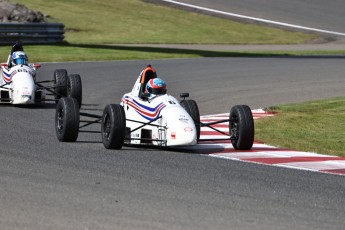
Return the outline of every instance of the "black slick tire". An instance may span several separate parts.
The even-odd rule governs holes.
[[[230,111],[229,120],[230,118],[229,125],[229,133],[230,133],[232,138],[234,139],[231,140],[233,147],[237,150],[249,150],[252,148],[254,140],[254,122],[251,110],[248,105],[237,105],[233,107],[232,107]]]
[[[61,97],[66,97],[67,95],[67,79],[68,77],[67,70],[63,69],[56,69],[54,72],[54,82],[55,94],[56,104]]]
[[[81,107],[82,103],[82,83],[80,75],[76,74],[72,74],[68,76],[67,81],[67,97],[71,97],[75,98],[78,102],[79,104],[79,108]]]
[[[182,100],[180,103],[180,104],[186,111],[191,117],[193,120],[196,128],[197,134],[197,140],[201,139],[200,138],[200,115],[197,103],[193,100]]]
[[[105,108],[103,112],[102,122],[101,127],[102,141],[105,148],[110,149],[121,149],[124,144],[125,136],[126,123],[126,119],[125,112],[122,106],[118,104],[110,104],[105,107]]]
[[[78,103],[76,99],[74,98],[62,97],[64,98],[60,98],[57,104],[56,108],[55,119],[55,123],[56,133],[57,137],[60,142],[73,142],[77,140],[79,131],[79,121],[80,117]]]

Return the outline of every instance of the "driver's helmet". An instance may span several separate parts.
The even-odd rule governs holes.
[[[149,80],[146,86],[146,93],[149,93],[150,95],[150,97],[159,96],[157,95],[162,95],[166,94],[167,90],[166,84],[163,79],[158,78],[154,78]]]
[[[11,62],[12,66],[21,65],[27,65],[28,63],[28,59],[26,54],[22,51],[15,51],[17,52],[13,52],[11,59]]]

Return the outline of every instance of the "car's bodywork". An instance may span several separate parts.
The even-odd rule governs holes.
[[[197,131],[193,120],[186,110],[182,107],[177,99],[172,96],[167,94],[158,96],[151,98],[145,95],[144,88],[149,80],[156,77],[156,71],[150,66],[143,70],[137,79],[131,92],[124,95],[120,104],[123,106],[127,118],[126,125],[126,133],[128,138],[128,143],[133,144],[141,144],[143,143],[164,146],[187,145],[193,145],[197,143]]]
[[[8,58],[6,63],[1,63],[1,67],[0,88],[0,103],[21,104],[33,104],[39,100],[44,100],[46,95],[46,91],[42,88],[37,86],[36,81],[36,70],[42,66],[39,64],[35,64],[21,65],[11,66],[10,60],[13,52],[19,51],[23,51],[23,47],[21,45],[16,43],[12,48],[11,52]]]
[[[250,108],[245,105],[240,105],[232,107],[228,119],[215,122],[205,123],[200,122],[199,110],[195,101],[186,99],[189,95],[188,93],[181,93],[180,97],[183,98],[180,102],[173,96],[165,94],[152,97],[145,93],[145,86],[150,79],[158,77],[155,71],[150,65],[142,71],[137,79],[131,92],[125,94],[122,98],[120,104],[110,104],[105,107],[102,115],[81,112],[76,105],[76,101],[72,98],[60,98],[56,109],[55,120],[56,134],[59,141],[67,141],[72,142],[77,140],[78,136],[79,130],[93,124],[101,124],[101,129],[102,141],[105,147],[109,149],[120,149],[124,144],[139,145],[172,146],[177,146],[194,145],[201,141],[210,141],[206,139],[200,139],[200,127],[204,126],[212,129],[226,136],[225,139],[229,139],[235,148],[238,149],[248,150],[252,147],[254,139],[254,124],[252,114]],[[223,132],[212,126],[225,122],[229,122],[229,132]],[[80,120],[81,116],[95,119],[93,120]]]

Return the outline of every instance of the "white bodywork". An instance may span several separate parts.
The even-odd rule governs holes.
[[[0,95],[0,103],[23,104],[35,104],[35,97],[37,89],[35,83],[36,69],[40,67],[40,65],[34,64],[29,64],[28,66],[24,65],[18,65],[8,69],[8,63],[2,63],[1,65],[0,90],[1,94]],[[40,99],[45,99],[45,90],[41,91],[40,89]]]
[[[124,108],[126,116],[126,134],[129,139],[130,137],[130,144],[147,144],[165,146],[190,145],[195,145],[197,142],[197,134],[195,125],[193,120],[190,116],[175,98],[169,95],[161,95],[149,100],[140,98],[141,83],[140,82],[141,76],[139,76],[131,92],[124,95],[122,99],[121,104]]]

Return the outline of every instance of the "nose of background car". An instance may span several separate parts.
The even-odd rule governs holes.
[[[13,90],[13,104],[30,104],[34,103],[35,97],[35,86],[34,81],[31,75],[25,72],[21,73],[19,73],[15,74],[12,78]]]

